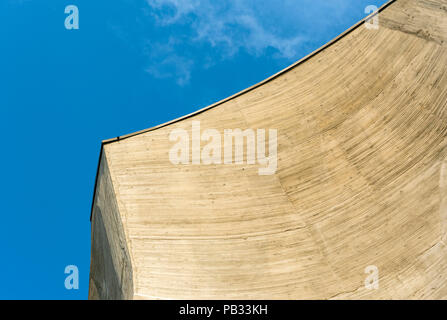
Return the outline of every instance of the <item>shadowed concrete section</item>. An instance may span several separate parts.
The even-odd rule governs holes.
[[[447,48],[447,0],[397,0],[380,12],[378,30],[370,30],[361,25],[309,58],[265,82],[208,109],[163,126],[104,142],[92,214],[92,262],[89,297],[95,298],[172,299],[386,299],[447,298],[447,249],[445,244],[447,199]],[[169,159],[169,151],[174,143],[169,141],[170,131],[179,128],[191,132],[191,121],[200,121],[201,130],[215,129],[222,133],[227,129],[278,129],[278,169],[274,175],[258,175],[259,165],[173,165]],[[379,271],[379,290],[365,289],[365,267],[375,265]]]
[[[89,299],[129,299],[133,297],[133,273],[126,240],[119,211],[105,154],[101,158],[101,165],[98,174],[98,188],[96,189],[95,202],[92,218],[92,239],[91,262],[89,292]]]

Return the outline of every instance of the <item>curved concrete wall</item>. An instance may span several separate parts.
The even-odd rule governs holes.
[[[117,246],[117,238],[124,239],[129,251],[125,269],[132,278],[131,293],[119,297],[140,299],[312,299],[351,298],[382,299],[447,298],[447,250],[445,246],[447,217],[446,165],[447,151],[447,2],[440,0],[412,1],[397,0],[380,12],[379,30],[370,30],[360,25],[327,47],[272,79],[204,111],[169,124],[104,143],[102,153],[106,156],[112,192],[101,202],[95,197],[94,206],[100,209],[110,247]],[[191,134],[192,121],[200,121],[201,130],[214,129],[222,133],[227,129],[277,129],[277,169],[273,175],[259,175],[259,165],[243,164],[173,164],[168,157],[174,143],[168,138],[174,129],[182,129]],[[365,282],[369,265],[378,268],[379,289],[368,289]],[[122,224],[122,236],[111,236],[121,232],[105,220],[107,215],[117,216]],[[95,226],[97,213],[93,211],[93,244],[101,232]],[[91,273],[91,283],[108,276]],[[91,296],[102,298],[112,295],[94,294],[95,287],[91,286]],[[116,202],[116,209],[107,209],[111,202]],[[99,179],[96,187],[100,189],[104,181]]]

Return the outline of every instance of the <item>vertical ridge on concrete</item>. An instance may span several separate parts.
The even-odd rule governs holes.
[[[447,260],[445,242],[445,160],[447,156],[447,0],[396,0],[380,12],[378,30],[371,30],[358,26],[309,58],[266,81],[204,110],[164,125],[104,143],[93,212],[93,248],[110,246],[111,265],[117,266],[99,273],[100,259],[92,254],[91,296],[145,299],[357,299],[434,299],[447,298]],[[274,175],[258,175],[258,165],[173,165],[169,160],[169,133],[176,128],[191,132],[191,121],[200,121],[202,130],[213,129],[223,133],[225,129],[278,129],[278,168]],[[380,277],[379,290],[368,290],[364,284],[367,266],[377,266]],[[97,283],[111,278],[109,287],[119,293],[95,294]],[[120,261],[125,261],[121,279],[129,272],[132,281],[113,280]],[[114,249],[124,242],[128,247],[125,251]],[[112,283],[125,283],[123,290]]]

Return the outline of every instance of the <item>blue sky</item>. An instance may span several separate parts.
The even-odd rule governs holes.
[[[87,299],[90,256],[90,208],[101,140],[147,128],[186,114],[224,98],[266,78],[326,43],[365,16],[364,9],[367,5],[382,5],[386,0],[250,0],[242,1],[188,0],[121,0],[117,1],[91,0],[1,0],[0,5],[0,114],[2,137],[0,164],[2,169],[0,241],[2,250],[0,257],[0,299]],[[78,265],[80,276],[80,290],[65,290],[65,265]],[[79,8],[79,30],[68,30],[64,28],[65,6],[73,4]]]

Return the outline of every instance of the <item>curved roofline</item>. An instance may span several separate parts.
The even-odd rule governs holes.
[[[90,221],[91,221],[93,212],[95,196],[97,187],[97,183],[101,159],[104,145],[122,140],[155,130],[169,125],[194,116],[216,107],[224,103],[251,91],[271,81],[293,69],[303,63],[309,60],[325,49],[334,44],[356,29],[369,19],[375,16],[397,0],[390,0],[379,8],[377,12],[374,12],[362,19],[345,31],[319,48],[287,67],[283,69],[271,76],[247,88],[208,106],[188,114],[156,126],[145,129],[121,136],[118,136],[114,138],[103,140],[101,146],[97,168],[91,208]]]
[[[145,129],[128,134],[109,139],[103,140],[101,144],[106,144],[125,139],[161,128],[171,124],[191,117],[206,111],[253,90],[271,81],[281,75],[286,73],[319,53],[356,29],[367,20],[373,17],[397,0],[390,0],[380,7],[377,12],[374,12],[361,20],[338,36],[304,57],[294,63],[271,76],[255,84],[232,95],[201,109],[195,111],[191,113],[169,121],[156,126]]]

